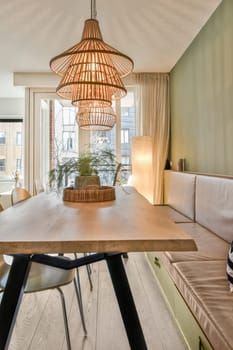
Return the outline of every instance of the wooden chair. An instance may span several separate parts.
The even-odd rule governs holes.
[[[32,196],[31,195],[25,188],[19,187],[17,187],[13,189],[11,195],[11,202],[12,206],[18,203],[28,199]]]

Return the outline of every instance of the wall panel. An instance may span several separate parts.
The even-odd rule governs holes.
[[[233,158],[232,154],[233,146],[233,19],[233,0],[223,0],[223,1],[178,62],[171,73],[171,159],[173,163],[173,168],[176,169],[178,158],[186,158],[186,170],[192,171],[230,175],[233,175]]]

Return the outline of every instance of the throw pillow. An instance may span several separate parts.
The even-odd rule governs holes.
[[[230,292],[233,292],[233,241],[232,241],[229,251],[227,259],[227,266],[226,271],[228,280],[230,287]]]

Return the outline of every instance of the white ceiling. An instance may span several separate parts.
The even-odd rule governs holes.
[[[132,58],[135,64],[134,72],[166,72],[170,71],[222,0],[101,0],[97,0],[97,17],[99,21],[104,41],[118,49]],[[90,0],[0,0],[0,41],[1,45],[0,64],[0,97],[18,97],[23,96],[21,87],[13,88],[13,72],[50,72],[49,63],[51,58],[80,41],[84,20],[90,17]]]

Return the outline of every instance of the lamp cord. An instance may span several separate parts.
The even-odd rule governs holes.
[[[96,19],[97,15],[96,4],[96,0],[91,0],[91,19]]]

